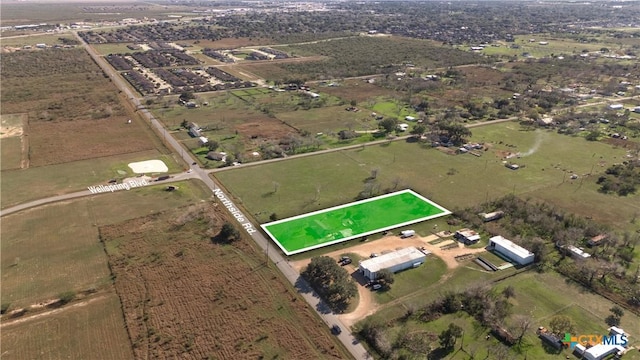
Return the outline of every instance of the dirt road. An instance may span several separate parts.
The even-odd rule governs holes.
[[[484,248],[468,248],[445,233],[436,234],[424,237],[416,236],[409,238],[403,239],[395,235],[390,235],[378,240],[370,242],[366,242],[344,249],[331,252],[325,255],[337,259],[347,252],[356,254],[364,258],[368,258],[373,253],[381,254],[381,253],[411,246],[421,248],[442,259],[450,270],[454,269],[461,264],[456,260],[457,256],[468,254],[475,254],[486,251]],[[353,263],[344,267],[351,273],[358,284],[359,302],[355,310],[349,313],[339,315],[341,322],[346,326],[351,327],[357,322],[376,312],[380,306],[375,300],[372,291],[364,286],[364,282],[361,275],[357,270],[358,265]],[[289,263],[298,272],[300,272],[309,264],[310,258]],[[442,238],[443,241],[433,245],[429,243]],[[458,245],[453,248],[453,244]],[[450,245],[452,248],[447,249]]]

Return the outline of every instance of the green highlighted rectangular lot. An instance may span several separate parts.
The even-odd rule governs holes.
[[[450,211],[410,190],[404,190],[397,192],[338,206],[261,225],[265,231],[283,251],[287,256],[329,245],[383,231],[404,226],[450,214]]]

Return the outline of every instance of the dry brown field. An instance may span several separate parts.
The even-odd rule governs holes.
[[[43,122],[39,121],[30,122],[26,130],[30,141],[30,166],[43,166],[108,156],[133,153],[153,149],[154,144],[150,137],[148,127],[139,120],[133,121],[128,125],[126,116],[118,116],[96,120],[90,119],[82,119],[71,121]]]
[[[29,137],[29,149],[24,149],[29,155],[29,166],[41,166],[112,155],[125,154],[156,148],[151,132],[126,104],[124,100],[111,82],[83,49],[52,49],[4,54],[2,58],[3,80],[0,86],[3,95],[1,111],[3,115],[23,113],[27,113],[27,125],[23,130],[25,135]],[[127,119],[133,119],[133,124],[127,124]]]
[[[2,359],[11,360],[36,359],[87,359],[124,360],[133,358],[131,347],[120,308],[120,300],[112,289],[79,302],[70,304],[66,307],[54,309],[25,318],[21,318],[9,323],[3,323],[0,337],[2,345]]]
[[[179,189],[173,192],[164,192],[164,186],[151,186],[128,191],[96,195],[74,200],[56,203],[22,211],[2,217],[0,260],[1,286],[0,291],[2,303],[11,303],[11,309],[20,308],[55,298],[61,293],[68,291],[81,292],[91,288],[98,289],[111,284],[110,273],[102,244],[99,241],[98,226],[111,224],[194,202],[209,197],[211,193],[199,182],[194,180],[176,183]]]
[[[115,277],[116,288],[121,300],[128,331],[133,344],[135,358],[179,358],[192,359],[215,358],[251,359],[262,358],[278,358],[297,359],[346,358],[346,354],[302,298],[281,276],[276,269],[265,265],[265,255],[255,249],[252,242],[245,238],[224,245],[211,240],[228,218],[225,211],[211,203],[168,211],[100,229]]]

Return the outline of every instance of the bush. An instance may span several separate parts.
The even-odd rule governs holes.
[[[0,306],[0,314],[5,314],[8,310],[11,304],[12,303],[6,302],[8,303],[2,303]]]
[[[58,295],[61,305],[67,304],[75,299],[76,293],[73,291],[67,291]]]

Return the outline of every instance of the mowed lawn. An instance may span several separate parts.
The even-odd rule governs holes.
[[[2,303],[11,303],[11,309],[24,307],[53,298],[66,291],[82,291],[92,288],[99,288],[111,283],[109,270],[103,247],[99,240],[98,226],[115,223],[193,202],[211,196],[200,182],[191,181],[178,183],[179,190],[172,192],[164,192],[164,186],[153,186],[133,190],[102,194],[44,206],[2,217],[1,269],[2,277],[1,289]]]
[[[133,175],[127,164],[131,162],[154,159],[161,159],[168,167],[170,172],[182,171],[172,156],[163,154],[156,150],[151,150],[129,154],[105,157],[71,162],[67,163],[9,171],[3,171],[0,183],[3,191],[2,196],[2,209],[25,202],[71,192],[86,190],[87,186],[105,184],[112,178],[120,178]],[[124,172],[129,175],[122,175],[117,171]]]
[[[7,360],[32,359],[91,359],[118,360],[133,359],[131,344],[126,331],[119,298],[113,290],[93,298],[81,307],[72,305],[59,312],[36,318],[3,326],[0,337],[2,344],[2,358]]]
[[[366,180],[373,170],[377,170],[376,182],[380,190],[409,188],[450,210],[467,207],[512,193],[524,196],[540,196],[570,183],[577,190],[581,182],[594,183],[598,176],[582,177],[585,173],[603,171],[607,166],[622,160],[626,151],[598,142],[588,142],[582,138],[564,136],[544,131],[522,131],[517,123],[505,123],[472,129],[474,141],[486,142],[490,149],[478,157],[468,154],[450,155],[427,146],[401,141],[271,163],[256,167],[239,168],[214,174],[241,204],[262,223],[267,222],[270,214],[276,213],[279,219],[342,204],[353,201],[367,185]],[[640,202],[633,204],[633,199],[610,196],[606,200],[619,205],[618,214],[629,219],[632,211],[640,213]],[[510,159],[524,167],[516,171],[506,168],[503,163],[506,152],[532,153],[527,156]],[[597,193],[583,184],[580,190],[586,198]],[[567,202],[568,194],[560,193],[557,200],[549,199],[553,204]],[[579,179],[569,180],[572,173],[579,174]],[[593,216],[607,209],[595,208]]]
[[[263,227],[269,234],[283,249],[287,255],[318,247],[335,243],[381,231],[398,226],[406,225],[447,214],[447,210],[429,202],[407,190],[360,201],[355,203],[310,214],[303,215],[263,225]]]

